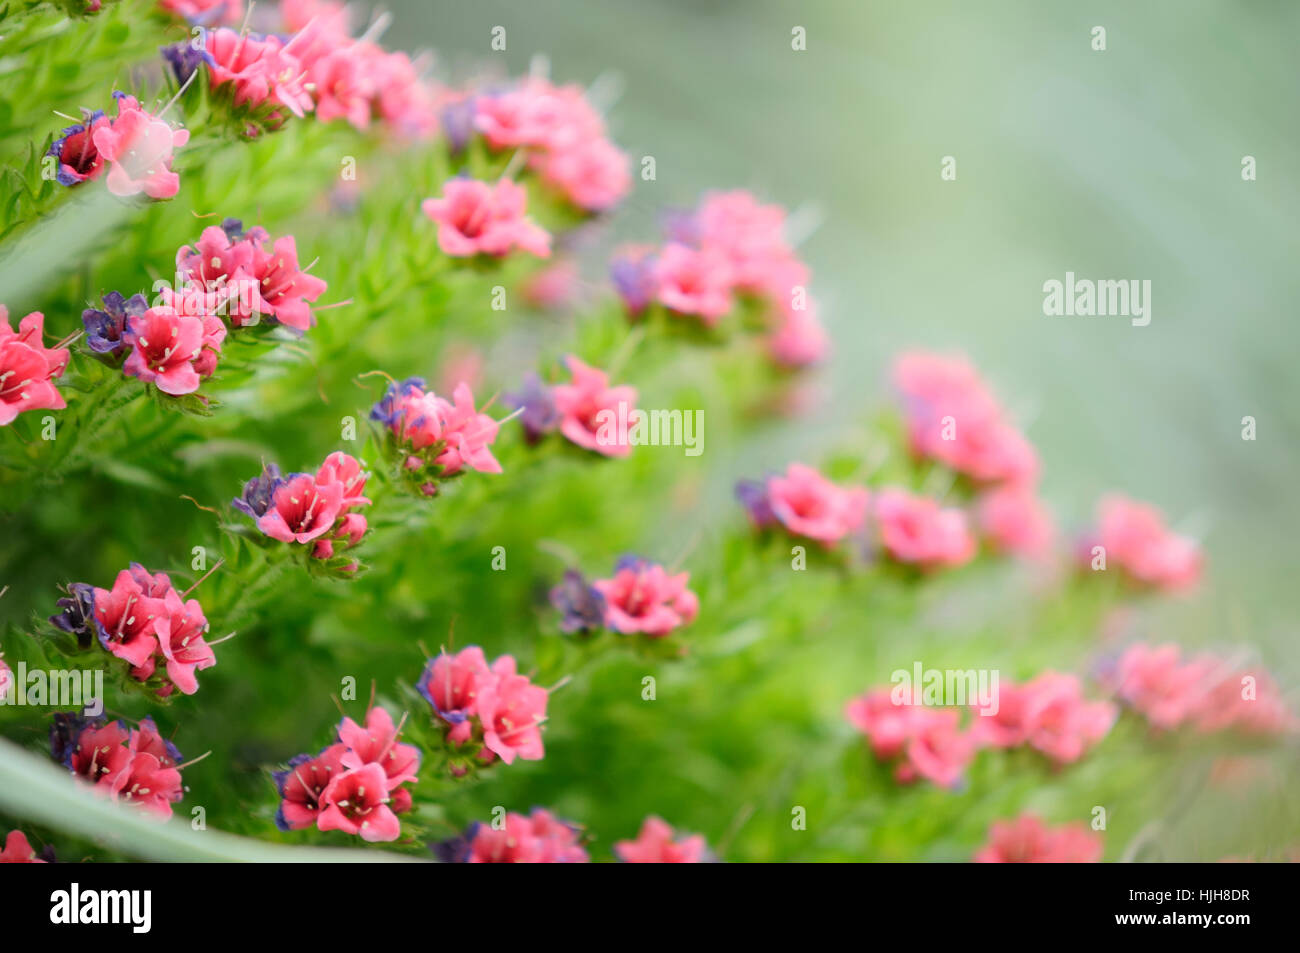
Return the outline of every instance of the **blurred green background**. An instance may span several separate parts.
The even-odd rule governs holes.
[[[1300,838],[1294,746],[1253,759],[1245,782],[1210,783],[1221,748],[1151,741],[1127,721],[1086,761],[1065,772],[983,755],[965,793],[896,789],[841,719],[843,701],[918,659],[936,667],[994,667],[1020,678],[1046,667],[1086,672],[1113,637],[1254,649],[1285,687],[1297,685],[1294,484],[1300,427],[1292,375],[1297,211],[1294,38],[1300,9],[1280,3],[991,3],[567,2],[455,4],[394,0],[387,44],[436,51],[444,80],[516,75],[545,53],[554,79],[623,90],[609,117],[615,142],[657,164],[592,250],[600,260],[614,239],[654,240],[663,208],[692,205],[702,190],[743,186],[822,222],[801,247],[835,345],[814,411],[794,421],[751,423],[729,404],[736,380],[714,374],[712,352],[648,342],[626,371],[654,406],[706,407],[706,454],[693,460],[655,449],[617,469],[563,454],[532,456],[513,434],[502,439],[503,477],[465,482],[432,510],[400,510],[369,541],[370,574],[350,588],[294,581],[222,651],[201,692],[158,715],[188,755],[214,750],[186,779],[215,826],[273,838],[267,766],[326,742],[341,673],[405,703],[394,682],[412,680],[455,618],[456,642],[516,653],[552,681],[575,660],[552,645],[553,618],[539,597],[564,564],[535,545],[546,537],[600,575],[627,549],[690,569],[704,604],[685,662],[666,664],[617,653],[587,666],[553,699],[546,760],[501,771],[480,786],[441,793],[423,819],[436,837],[492,809],[547,805],[589,827],[598,858],[651,812],[706,836],[729,859],[966,859],[991,820],[1031,808],[1054,820],[1087,819],[1094,804],[1112,811],[1107,860],[1149,842],[1152,859],[1263,855]],[[87,296],[164,271],[176,245],[198,235],[190,210],[258,218],[276,234],[293,229],[333,291],[363,303],[331,314],[309,338],[310,364],[277,354],[255,393],[215,420],[178,423],[180,453],[124,455],[154,480],[107,467],[62,486],[0,524],[0,615],[15,628],[48,609],[67,578],[106,584],[129,558],[183,574],[190,546],[215,543],[215,526],[178,494],[219,505],[269,451],[288,469],[308,469],[338,445],[338,416],[369,405],[350,377],[371,368],[432,375],[454,342],[491,346],[485,394],[574,347],[596,359],[616,352],[624,330],[615,318],[494,317],[474,287],[406,287],[371,313],[365,290],[418,260],[428,238],[410,212],[432,174],[419,166],[397,182],[381,172],[412,157],[377,156],[360,219],[342,217],[318,199],[348,141],[290,130],[204,167],[169,208],[149,209],[127,241],[9,309],[45,308],[54,330],[71,330]],[[885,397],[887,364],[901,348],[967,352],[1019,418],[1044,459],[1044,492],[1068,533],[1088,520],[1097,496],[1114,488],[1162,505],[1177,528],[1204,538],[1210,575],[1196,596],[1108,614],[1107,595],[1071,587],[1061,605],[1016,567],[980,565],[918,593],[896,581],[847,576],[828,562],[791,574],[787,547],[754,545],[730,496],[733,481],[802,460],[862,458],[876,443],[863,429]],[[1142,329],[1119,317],[1044,317],[1042,283],[1069,270],[1082,277],[1151,279],[1154,319]],[[510,552],[509,573],[487,571],[493,545]],[[809,830],[790,831],[791,806],[808,807]],[[36,739],[43,728],[29,718],[5,736]],[[659,700],[641,701],[644,674],[659,678]],[[508,51],[488,49],[493,26],[507,27]],[[11,662],[25,652],[13,628],[2,646]],[[1258,181],[1241,181],[1242,156],[1257,158]],[[1258,419],[1258,440],[1241,441],[1242,416]],[[790,50],[794,25],[807,29],[807,51]],[[1108,50],[1092,51],[1091,29],[1105,26]],[[957,158],[956,181],[939,178],[946,155]]]

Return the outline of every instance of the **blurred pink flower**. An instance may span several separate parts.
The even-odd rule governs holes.
[[[707,326],[711,326],[731,311],[733,304],[731,293],[732,280],[729,264],[721,254],[705,249],[698,249],[676,242],[665,245],[654,262],[654,276],[657,300],[667,308],[679,314],[698,316]]]
[[[1077,822],[1050,828],[1034,815],[1026,814],[1009,821],[998,821],[991,826],[988,842],[973,856],[976,863],[1091,863],[1100,861],[1103,853],[1102,838]]]
[[[1085,560],[1091,560],[1090,546],[1097,544],[1104,547],[1108,567],[1115,565],[1138,583],[1167,590],[1183,590],[1195,585],[1201,574],[1203,558],[1199,544],[1191,538],[1173,534],[1168,530],[1158,509],[1115,494],[1103,497],[1098,508],[1098,526],[1095,535],[1086,544]]]
[[[14,331],[9,322],[7,309],[0,304],[0,426],[8,425],[23,411],[39,409],[62,409],[67,405],[54,384],[55,379],[61,377],[70,359],[70,352],[65,348],[49,348],[44,345],[44,315],[34,311],[20,320],[18,331]]]
[[[466,257],[482,254],[499,257],[517,248],[541,258],[550,256],[550,235],[525,215],[527,195],[524,189],[508,179],[499,180],[495,185],[467,178],[453,178],[444,185],[442,198],[426,199],[421,206],[424,214],[438,225],[438,246],[445,254],[455,257]]]
[[[672,827],[658,817],[650,816],[645,819],[635,840],[626,840],[615,842],[613,849],[615,856],[621,861],[627,863],[700,863],[706,860],[706,844],[703,835],[694,835],[678,838]]]
[[[166,199],[175,196],[179,189],[179,177],[171,168],[174,149],[184,146],[189,140],[189,130],[172,128],[167,122],[144,111],[134,97],[116,93],[118,113],[111,123],[97,127],[93,134],[94,145],[100,156],[110,164],[106,180],[109,191],[118,196],[130,196],[142,193],[154,199]]]
[[[874,513],[883,547],[890,557],[900,562],[914,564],[926,569],[942,566],[960,566],[975,556],[976,543],[968,527],[966,513],[956,508],[941,508],[936,500],[911,494],[901,489],[892,488],[879,491],[874,499]]]
[[[811,467],[796,462],[789,464],[785,476],[770,476],[766,482],[766,496],[773,516],[792,534],[809,538],[829,546],[861,528],[864,522],[869,499],[867,489],[860,487],[843,488],[831,482]]]
[[[1042,557],[1050,547],[1053,536],[1053,528],[1050,516],[1031,485],[1007,484],[990,489],[979,497],[976,510],[976,519],[981,532],[996,550],[1029,558]]]
[[[603,439],[601,423],[603,410],[617,415],[621,403],[630,415],[638,395],[636,389],[629,386],[609,387],[607,374],[586,364],[571,354],[565,359],[572,376],[571,384],[556,384],[551,392],[557,411],[561,417],[560,430],[565,437],[579,446],[612,457],[622,457],[631,453],[631,443],[617,439]]]
[[[621,560],[613,578],[593,581],[592,586],[605,598],[605,625],[614,631],[625,634],[642,633],[653,638],[665,636],[674,629],[693,621],[698,614],[699,605],[697,596],[688,588],[689,573],[669,574],[662,566],[633,558]]]

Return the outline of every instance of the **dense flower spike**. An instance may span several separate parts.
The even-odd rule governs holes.
[[[163,739],[152,719],[148,717],[132,730],[122,721],[106,722],[103,718],[89,719],[58,714],[51,729],[51,752],[69,771],[100,794],[163,819],[172,816],[172,805],[182,799],[181,755],[171,742]]]
[[[610,263],[611,279],[631,318],[638,318],[652,304],[675,316],[696,319],[711,329],[745,303],[758,317],[768,355],[776,366],[794,370],[822,361],[829,349],[829,341],[807,289],[810,274],[785,237],[786,215],[781,207],[761,204],[749,192],[739,191],[706,194],[696,210],[669,216],[666,229],[668,241],[660,248],[634,245],[618,249]]]
[[[978,863],[1091,863],[1100,861],[1103,853],[1102,839],[1083,824],[1075,822],[1055,827],[1046,826],[1037,816],[1027,814],[1013,820],[995,822],[990,829],[989,840],[972,858]]]
[[[642,633],[651,638],[664,637],[675,629],[694,621],[699,611],[698,597],[687,587],[689,573],[670,574],[661,566],[633,557],[625,557],[618,562],[613,578],[593,581],[593,587],[605,600],[605,625],[616,632],[624,634]]]
[[[126,663],[131,677],[162,698],[177,690],[189,696],[199,690],[196,673],[216,665],[215,653],[205,639],[209,624],[197,599],[186,599],[174,589],[166,573],[151,574],[139,564],[134,563],[119,573],[110,591],[79,582],[68,585],[69,596],[57,602],[60,612],[49,618],[54,626],[77,637],[79,648],[88,649],[96,640],[103,649]]]
[[[93,143],[100,157],[110,165],[106,180],[109,191],[116,195],[125,197],[143,193],[152,199],[170,199],[179,191],[179,177],[171,168],[174,149],[184,146],[189,140],[189,130],[172,128],[166,121],[143,110],[135,98],[116,91],[117,115],[109,124],[99,126],[93,130]]]
[[[282,475],[277,464],[264,464],[262,473],[246,482],[241,496],[232,500],[232,506],[254,520],[258,530],[266,536],[283,543],[311,546],[309,553],[313,559],[329,561],[340,558],[330,566],[343,574],[351,574],[358,568],[355,562],[342,556],[343,552],[358,545],[369,528],[366,518],[354,509],[371,504],[363,494],[369,476],[360,460],[337,450],[328,456],[315,474],[297,473]]]
[[[216,91],[228,86],[236,107],[248,107],[259,119],[276,121],[281,115],[278,110],[283,109],[300,118],[315,107],[303,83],[305,67],[281,39],[275,36],[259,37],[225,28],[220,28],[209,32],[205,48],[212,61],[208,67],[212,89]]]
[[[420,208],[430,220],[438,224],[437,240],[440,249],[451,257],[470,257],[478,255],[502,257],[516,248],[542,258],[550,257],[550,235],[525,215],[527,193],[522,187],[507,179],[500,180],[494,185],[466,178],[455,178],[445,184],[442,198],[424,200]]]
[[[578,446],[610,457],[622,457],[631,453],[631,446],[626,434],[618,434],[618,428],[602,427],[602,423],[612,414],[616,420],[622,406],[624,414],[631,414],[637,398],[637,390],[629,386],[610,387],[607,374],[570,355],[566,362],[572,376],[572,383],[555,385],[551,392],[555,408],[560,418],[560,433]]]
[[[1080,554],[1084,564],[1095,565],[1095,546],[1103,547],[1105,559],[1101,567],[1116,566],[1130,579],[1139,585],[1168,590],[1183,590],[1194,586],[1201,574],[1203,559],[1199,545],[1193,539],[1170,532],[1157,508],[1117,495],[1111,495],[1102,499],[1098,507],[1098,521],[1096,529],[1085,541]]]
[[[669,825],[658,817],[650,816],[645,819],[636,839],[616,842],[613,846],[614,855],[621,861],[627,863],[700,863],[708,860],[706,843],[702,835],[679,837]]]
[[[1160,731],[1188,727],[1197,732],[1233,731],[1249,735],[1274,735],[1296,731],[1300,724],[1267,674],[1244,670],[1233,660],[1205,653],[1184,660],[1180,647],[1172,644],[1153,646],[1138,642],[1127,649],[1102,674],[1121,700]]]
[[[450,863],[589,863],[589,856],[580,843],[580,834],[577,828],[559,819],[544,809],[535,808],[529,816],[507,812],[501,827],[473,823],[463,835],[435,846],[435,853],[442,862]]]
[[[912,450],[919,457],[935,460],[979,483],[1031,483],[1038,477],[1038,456],[1019,431],[1005,420],[1004,412],[971,365],[963,359],[920,352],[904,354],[894,362],[893,381],[902,399]]]
[[[455,386],[451,402],[428,390],[423,378],[413,377],[400,383],[392,382],[369,416],[386,428],[388,448],[409,480],[426,495],[434,495],[437,481],[459,476],[466,469],[495,474],[503,471],[490,449],[501,427],[496,420],[477,409],[470,386],[463,382]]]
[[[303,754],[292,758],[285,769],[273,774],[281,802],[276,817],[277,828],[286,831],[316,826],[320,831],[339,830],[371,842],[395,841],[401,834],[398,815],[412,806],[410,790],[404,786],[417,780],[420,757],[416,747],[399,742],[400,728],[386,709],[376,706],[369,709],[362,725],[345,716],[338,729],[336,742],[314,756]]]
[[[67,348],[49,348],[44,345],[44,315],[35,311],[21,319],[18,330],[14,331],[9,322],[7,309],[0,304],[0,426],[11,424],[22,411],[44,409],[62,409],[67,405],[55,386],[54,380],[62,376],[70,358]]]
[[[480,647],[469,646],[453,656],[445,652],[428,662],[416,688],[430,705],[436,721],[440,723],[453,753],[457,755],[452,771],[463,774],[475,757],[481,763],[490,763],[499,758],[509,766],[515,759],[538,760],[545,754],[540,730],[546,717],[549,692],[518,673],[513,656],[502,655],[489,666]]]

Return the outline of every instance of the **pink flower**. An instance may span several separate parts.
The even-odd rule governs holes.
[[[1168,590],[1182,590],[1193,586],[1200,577],[1203,559],[1199,545],[1189,537],[1175,535],[1168,530],[1160,513],[1155,507],[1133,501],[1120,495],[1111,495],[1102,499],[1098,508],[1098,529],[1095,539],[1105,550],[1108,565],[1115,564],[1137,583]]]
[[[561,418],[560,431],[568,439],[579,446],[612,457],[622,457],[631,453],[631,444],[601,434],[601,422],[609,416],[601,412],[618,413],[621,404],[629,415],[637,398],[637,390],[629,386],[609,387],[607,374],[586,364],[571,354],[565,359],[572,376],[572,383],[555,385],[552,392],[555,407]]]
[[[781,207],[774,205],[761,205],[751,193],[741,190],[706,194],[695,217],[700,245],[719,250],[729,262],[735,285],[748,292],[763,289],[773,268],[792,257],[793,253],[783,236],[785,213]]]
[[[548,693],[546,689],[532,684],[529,677],[517,674],[515,660],[510,656],[501,656],[492,666],[493,679],[484,681],[476,702],[476,714],[482,727],[484,750],[479,757],[489,762],[497,755],[509,766],[517,757],[526,760],[540,760],[544,754],[540,725],[545,721]]]
[[[180,771],[173,767],[164,766],[157,756],[142,751],[132,756],[125,770],[118,773],[109,788],[109,793],[113,800],[125,802],[139,806],[143,810],[161,818],[168,818],[173,814],[172,803],[182,799],[183,793]]]
[[[174,590],[169,589],[164,599],[166,614],[155,619],[154,631],[157,636],[159,650],[166,663],[167,676],[183,694],[192,695],[199,689],[195,672],[215,666],[217,661],[214,653],[203,637],[208,625],[200,604],[195,598],[184,602]]]
[[[208,32],[206,50],[212,59],[208,67],[213,90],[228,84],[233,86],[233,105],[265,108],[275,115],[275,107],[282,106],[300,118],[313,109],[313,101],[302,84],[306,71],[296,55],[288,52],[286,44],[275,36],[259,38],[224,27]]]
[[[291,760],[287,770],[275,773],[275,780],[282,799],[276,818],[276,826],[285,832],[314,826],[323,809],[322,795],[334,778],[345,772],[341,760],[347,749],[346,745],[336,744],[323,750],[318,756],[300,755]]]
[[[141,109],[136,98],[116,93],[119,114],[107,125],[101,125],[93,131],[93,143],[99,154],[110,166],[106,181],[110,192],[119,196],[129,196],[143,193],[154,199],[172,198],[179,191],[179,176],[171,170],[173,150],[185,145],[190,137],[187,129],[175,130],[166,122]]]
[[[968,528],[966,515],[958,508],[943,509],[935,500],[913,495],[902,489],[892,488],[881,490],[875,497],[874,513],[883,547],[890,557],[900,562],[914,564],[926,569],[944,566],[959,566],[969,561],[975,555],[976,543]]]
[[[335,481],[322,484],[308,474],[297,474],[289,477],[272,495],[270,506],[257,521],[258,528],[266,535],[283,542],[307,543],[331,530],[343,504],[344,488],[342,483]]]
[[[389,713],[381,707],[376,706],[368,710],[364,727],[345,717],[339,726],[339,741],[349,749],[340,758],[342,766],[353,771],[369,764],[376,764],[383,770],[388,790],[392,791],[404,783],[416,781],[420,758],[419,748],[398,742],[400,732]]]
[[[847,720],[868,739],[875,757],[880,760],[889,760],[901,754],[905,744],[912,734],[917,720],[914,716],[917,710],[915,706],[894,703],[890,689],[879,689],[849,701],[844,712]]]
[[[14,678],[12,670],[4,661],[2,656],[0,656],[0,699],[7,699],[14,686]]]
[[[792,534],[815,540],[829,546],[859,529],[864,523],[868,501],[867,489],[859,487],[842,488],[828,480],[814,469],[801,463],[790,463],[784,476],[769,476],[766,485],[766,496],[773,516]]]
[[[731,295],[732,279],[731,266],[723,255],[707,248],[698,249],[674,242],[666,245],[655,260],[654,271],[657,300],[666,307],[679,314],[696,315],[709,327],[732,310],[733,300]]]
[[[145,311],[143,315],[130,317],[123,340],[131,351],[123,367],[124,373],[156,386],[160,391],[172,395],[190,394],[198,389],[206,371],[209,375],[215,367],[215,358],[205,358],[205,352],[219,353],[226,331],[219,318],[212,316],[205,318],[179,314],[173,308],[162,305]]]
[[[560,152],[603,137],[605,124],[599,114],[587,103],[582,88],[575,86],[556,87],[544,80],[531,79],[499,95],[479,97],[475,103],[475,125],[493,150],[527,147],[553,152]]]
[[[1100,861],[1103,853],[1102,839],[1081,823],[1073,823],[1049,828],[1036,816],[1027,814],[1013,820],[996,822],[992,825],[988,842],[972,858],[978,863],[1091,863]]]
[[[134,667],[144,666],[158,649],[156,621],[170,616],[170,611],[164,599],[146,595],[142,587],[126,569],[118,573],[112,591],[98,588],[94,589],[94,615],[101,644],[112,654],[125,660]]]
[[[436,199],[427,199],[420,205],[425,215],[438,224],[438,245],[445,254],[455,257],[468,257],[480,254],[500,257],[517,248],[541,258],[550,256],[550,234],[525,216],[526,191],[506,178],[493,185],[466,178],[453,178],[444,185],[443,197]]]
[[[466,467],[485,473],[501,473],[502,468],[489,448],[498,435],[499,425],[492,417],[477,410],[469,385],[462,382],[454,389],[452,403],[426,389],[422,378],[411,378],[401,383],[393,382],[369,415],[389,427],[398,444],[423,454],[408,458],[408,465],[417,470],[431,456],[431,464],[441,468],[439,477],[452,477]]]
[[[328,455],[318,470],[315,479],[318,484],[339,483],[342,487],[341,505],[346,508],[369,504],[370,500],[362,496],[369,474],[363,470],[361,462],[347,453],[336,451]]]
[[[909,735],[903,747],[903,760],[896,768],[895,775],[900,782],[906,783],[923,778],[940,787],[954,787],[962,781],[966,768],[974,758],[978,746],[972,735],[960,729],[961,713],[954,709],[936,709],[916,706],[913,712]]]
[[[68,751],[65,764],[72,774],[94,785],[101,785],[107,790],[111,790],[120,775],[127,770],[133,755],[127,746],[131,735],[121,721],[114,721],[101,725],[89,724],[80,729]]]
[[[1038,474],[1037,454],[1017,429],[1004,421],[1002,410],[974,369],[963,359],[923,353],[904,354],[895,362],[894,381],[903,398],[913,452],[931,458],[980,482],[1032,482]]]
[[[21,319],[17,333],[9,324],[7,308],[0,304],[0,426],[8,425],[23,411],[41,409],[63,409],[67,404],[52,382],[63,374],[71,356],[67,349],[46,347],[43,342],[43,313],[33,312]]]
[[[583,140],[562,150],[537,157],[532,164],[538,171],[543,182],[555,188],[576,206],[589,212],[603,212],[616,205],[631,189],[632,180],[628,167],[628,156],[607,140],[600,138]]]
[[[829,348],[829,338],[813,308],[798,310],[786,306],[780,310],[781,317],[776,329],[768,339],[768,348],[775,362],[783,367],[796,368],[817,363],[824,359]]]
[[[299,268],[295,239],[291,236],[284,236],[276,240],[269,251],[263,248],[261,242],[254,242],[249,270],[256,281],[259,298],[256,310],[273,317],[281,324],[299,331],[305,331],[311,327],[313,318],[308,302],[315,302],[327,289],[327,283]]]
[[[502,829],[480,824],[472,825],[465,836],[439,846],[437,852],[445,861],[472,863],[584,863],[590,861],[587,853],[580,845],[577,832],[571,825],[559,820],[543,809],[535,809],[530,817],[513,812],[507,813]]]
[[[613,847],[616,858],[627,863],[700,863],[706,860],[706,844],[702,835],[694,835],[677,839],[674,830],[665,822],[654,815],[645,819],[636,839],[616,842]]]
[[[317,826],[321,831],[340,830],[353,835],[358,835],[368,842],[393,841],[400,835],[400,822],[389,806],[387,779],[383,769],[378,763],[368,763],[357,769],[345,771],[333,777],[320,796],[320,801],[324,808],[317,817]]]
[[[441,438],[446,447],[434,462],[443,467],[442,476],[453,476],[465,467],[484,473],[502,473],[501,466],[489,449],[499,431],[499,424],[490,416],[476,410],[473,395],[468,384],[463,382],[454,387],[452,403],[441,402],[442,430]]]
[[[458,746],[471,738],[473,728],[470,719],[477,714],[477,700],[484,686],[495,679],[487,663],[482,649],[477,646],[469,646],[452,656],[443,651],[436,659],[430,660],[418,685],[418,690],[430,704],[436,715],[451,726],[447,738]]]
[[[46,861],[37,857],[35,852],[24,834],[17,829],[9,832],[5,840],[4,849],[0,851],[0,863],[46,863]]]
[[[994,488],[982,495],[978,501],[976,518],[981,532],[998,551],[1017,554],[1026,557],[1041,557],[1050,546],[1053,534],[1051,518],[1031,486],[1019,484],[1008,484]]]
[[[375,93],[374,74],[366,57],[359,55],[354,43],[337,47],[312,60],[308,72],[309,83],[316,97],[316,116],[319,121],[326,122],[341,118],[360,131],[366,130],[371,123]]]
[[[1041,674],[1024,686],[1028,699],[1025,705],[1024,720],[1027,727],[1027,742],[1060,765],[1077,761],[1090,746],[1105,737],[1114,723],[1118,713],[1115,705],[1108,701],[1086,702],[1079,681],[1075,676],[1048,671]]]
[[[687,588],[689,573],[670,574],[661,566],[633,558],[621,559],[612,579],[593,581],[592,585],[605,599],[605,624],[614,631],[625,634],[641,632],[652,638],[665,636],[674,629],[693,621],[698,614],[699,605],[697,596]]]
[[[244,17],[244,0],[157,0],[160,9],[180,16],[193,23],[209,25],[216,23],[239,23]]]

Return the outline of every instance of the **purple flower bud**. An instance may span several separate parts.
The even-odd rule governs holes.
[[[439,117],[442,131],[453,154],[458,154],[463,150],[473,134],[476,108],[475,101],[473,97],[447,105],[442,109]]]
[[[560,417],[551,389],[543,385],[536,374],[529,374],[525,379],[523,386],[518,392],[504,396],[507,405],[517,409],[522,408],[523,413],[519,416],[528,444],[534,444],[540,440],[543,435],[555,429],[558,424]]]
[[[581,573],[575,570],[567,570],[560,585],[550,591],[550,603],[562,613],[561,630],[567,633],[592,631],[603,627],[605,614],[605,600],[602,594],[587,582]]]
[[[772,510],[765,482],[746,480],[737,481],[735,489],[735,496],[745,508],[753,524],[760,529],[776,523],[776,517]]]
[[[261,475],[250,480],[245,484],[241,497],[234,499],[231,505],[255,520],[261,518],[269,508],[275,491],[286,482],[276,464],[265,464]]]
[[[633,250],[615,255],[610,264],[610,276],[617,292],[622,299],[629,313],[636,315],[643,311],[656,294],[655,262],[652,255],[643,251]]]
[[[84,649],[89,647],[97,630],[101,628],[94,616],[94,587],[84,583],[74,583],[68,586],[69,596],[58,600],[55,605],[62,611],[49,617],[49,621],[58,628],[76,636],[79,646]]]
[[[90,309],[83,310],[82,318],[90,348],[97,353],[118,355],[127,349],[122,337],[127,328],[129,317],[142,317],[148,307],[144,294],[136,294],[127,300],[120,292],[112,291],[102,297],[104,310]]]
[[[213,65],[214,61],[211,55],[201,48],[197,49],[187,40],[172,45],[161,47],[160,52],[169,65],[178,83],[183,86],[191,77],[201,64]]]

